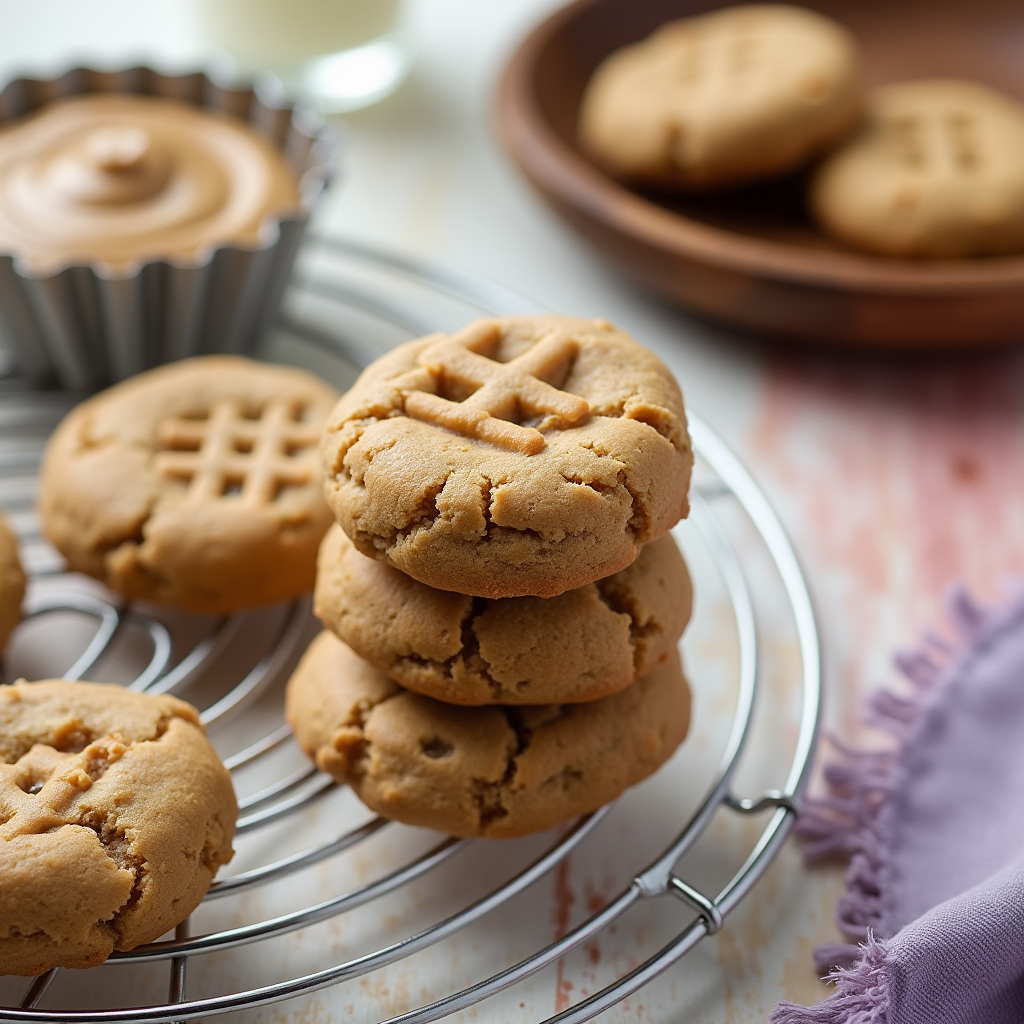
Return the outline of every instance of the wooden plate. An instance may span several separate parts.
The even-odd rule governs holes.
[[[497,102],[498,132],[515,161],[553,208],[632,278],[700,313],[766,334],[825,344],[878,348],[939,349],[1013,342],[1024,336],[1024,256],[937,261],[911,261],[869,256],[844,249],[818,232],[805,211],[800,176],[710,197],[673,197],[631,190],[613,181],[584,158],[576,147],[575,125],[583,88],[599,61],[619,47],[644,37],[669,18],[700,13],[721,5],[696,0],[576,0],[541,23],[516,50],[503,75]],[[1024,99],[1024,4],[1014,0],[813,0],[805,5],[835,18],[851,28],[862,45],[870,84],[930,76],[970,77]]]

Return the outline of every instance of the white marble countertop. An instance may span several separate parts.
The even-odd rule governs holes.
[[[416,53],[413,75],[400,92],[377,107],[346,117],[351,139],[342,181],[323,206],[318,228],[483,275],[559,312],[608,318],[662,355],[679,377],[689,403],[738,450],[775,502],[804,562],[818,603],[826,652],[827,721],[838,730],[855,731],[861,695],[894,676],[888,664],[892,651],[941,618],[943,589],[953,580],[966,581],[983,599],[997,596],[1002,573],[1024,571],[1024,474],[1007,468],[1024,455],[1024,378],[1018,353],[923,361],[871,359],[775,349],[688,316],[624,282],[547,209],[501,153],[490,123],[495,83],[506,56],[533,21],[558,4],[551,0],[411,0],[406,22]],[[779,997],[812,1002],[827,991],[814,977],[809,954],[814,943],[834,939],[830,910],[842,884],[837,872],[805,872],[789,846],[710,948],[704,963],[715,979],[693,999],[669,983],[606,1014],[607,1021],[762,1022]],[[179,66],[195,58],[197,44],[182,4],[169,0],[0,0],[0,73],[47,73],[75,61],[143,59]],[[327,996],[246,1016],[244,1020],[314,1022],[340,1019]],[[392,993],[380,1004],[400,1012],[403,996]],[[553,989],[546,1013],[562,1005]],[[464,1019],[487,1019],[485,1007]]]

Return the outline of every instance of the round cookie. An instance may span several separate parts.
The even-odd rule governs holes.
[[[554,596],[615,573],[631,564],[642,544],[658,538],[686,514],[692,456],[679,387],[659,358],[604,321],[538,316],[476,321],[453,336],[435,335],[401,345],[369,366],[329,416],[321,446],[327,499],[342,527],[362,553],[384,560],[428,586],[483,597]]]
[[[863,130],[820,165],[811,185],[811,205],[821,228],[847,244],[871,252],[900,257],[960,257],[1004,254],[1024,250],[1024,107],[980,83],[952,80],[928,80],[891,85],[878,92]]]
[[[313,641],[287,686],[286,714],[302,747],[321,769],[349,785],[366,805],[384,817],[461,836],[512,837],[549,829],[560,821],[595,810],[651,774],[667,760],[688,732],[691,696],[676,652],[650,675],[617,694],[585,704],[466,708],[447,704],[405,690],[364,661],[333,635],[325,631]]]
[[[88,968],[103,962],[113,950],[128,950],[155,939],[187,917],[203,898],[219,866],[230,861],[237,809],[231,778],[204,735],[195,708],[173,697],[132,693],[116,685],[57,681],[21,682],[0,689],[0,964],[4,974],[33,976],[55,967]]]
[[[862,114],[863,96],[859,58],[853,37],[841,25],[816,13],[795,6],[766,4],[736,7],[666,23],[647,39],[614,52],[599,65],[588,85],[582,102],[578,131],[581,147],[615,178],[683,189],[708,189],[751,181],[789,171],[845,134]]]
[[[338,396],[327,384],[305,371],[228,356],[205,356],[165,366],[110,388],[75,408],[60,425],[48,444],[43,463],[39,502],[43,532],[67,560],[70,568],[96,577],[127,598],[156,600],[194,611],[218,614],[293,598],[313,588],[317,547],[332,519],[322,497],[317,451],[322,423]]]
[[[465,705],[569,703],[590,701],[619,691],[669,658],[691,615],[692,591],[687,568],[670,534],[644,547],[635,562],[617,574],[552,598],[525,597],[489,600],[433,589],[387,565],[359,554],[339,526],[333,526],[320,546],[314,610],[322,622],[361,656],[404,687],[446,702]]]
[[[20,561],[17,540],[6,518],[0,514],[0,651],[5,646],[12,631],[21,619],[21,607],[26,588],[26,576]]]

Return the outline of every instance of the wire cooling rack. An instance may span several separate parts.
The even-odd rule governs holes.
[[[467,967],[454,956],[424,968],[436,997],[420,1002],[400,987],[390,994],[389,1024],[426,1024],[488,1001],[485,1019],[526,1019],[534,1003],[513,1000],[544,972],[557,968],[563,991],[548,1022],[586,1021],[641,989],[718,929],[765,871],[795,819],[815,740],[820,696],[819,648],[812,604],[791,546],[762,492],[723,442],[695,416],[690,424],[699,466],[690,521],[676,532],[696,578],[698,607],[726,609],[728,650],[715,656],[729,708],[714,715],[711,702],[696,700],[692,733],[681,753],[720,737],[702,777],[672,777],[615,832],[617,810],[645,798],[635,790],[613,805],[544,837],[498,844],[441,837],[374,818],[302,759],[280,715],[282,683],[315,629],[307,602],[215,620],[174,614],[156,607],[122,603],[96,585],[64,572],[60,559],[40,538],[33,508],[38,460],[47,435],[71,403],[69,396],[28,392],[9,380],[0,395],[0,502],[14,521],[32,580],[25,618],[6,661],[11,674],[118,679],[136,691],[180,694],[196,703],[236,782],[240,797],[239,862],[215,882],[201,908],[168,939],[113,956],[106,966],[85,972],[51,971],[29,982],[6,979],[0,1020],[30,1022],[146,1022],[191,1020],[262,1007],[362,980],[363,989],[332,1004],[355,1014],[378,1005],[367,980],[434,952],[474,928],[483,939]],[[474,315],[534,312],[523,300],[495,286],[342,242],[309,242],[268,356],[312,367],[344,387],[364,363],[410,335],[457,328]],[[498,935],[528,935],[533,893],[557,884],[571,862],[617,843],[617,858],[642,857],[617,890],[591,902],[580,920],[563,920],[554,939],[516,953],[496,953]],[[668,938],[573,1001],[560,973],[581,952],[615,931],[627,914],[667,905]],[[741,798],[735,788],[761,708],[778,700],[766,690],[764,636],[782,630],[797,653],[787,669],[786,689],[794,704],[785,742],[767,725],[775,782]],[[722,816],[755,821],[729,842],[737,860],[711,889],[685,871]],[[368,932],[343,926],[361,910],[374,916]],[[644,857],[656,823],[670,832]],[[700,657],[687,657],[699,699]],[[326,893],[335,880],[344,891]]]

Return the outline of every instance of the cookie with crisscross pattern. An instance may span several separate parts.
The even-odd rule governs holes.
[[[855,39],[843,26],[819,13],[786,4],[739,5],[665,23],[648,38],[615,51],[599,65],[588,84],[581,105],[579,139],[588,154],[615,177],[683,189],[717,188],[779,174],[790,170],[839,139],[854,125],[863,107],[862,77]]]
[[[230,861],[237,808],[230,776],[202,732],[195,709],[174,697],[134,693],[106,684],[48,681],[0,688],[0,974],[34,975],[56,966],[82,968],[98,965],[115,949],[125,950],[153,940],[188,916],[205,894],[219,866]]]
[[[949,79],[894,83],[878,91],[863,129],[827,159],[816,172],[811,187],[811,206],[822,228],[842,241],[863,250],[899,257],[964,257],[1024,252],[1024,108],[1018,102],[979,83]]]
[[[362,553],[383,559],[428,586],[482,597],[553,596],[615,573],[631,563],[641,545],[665,533],[686,511],[692,457],[679,387],[661,360],[607,323],[551,315],[479,321],[450,337],[437,334],[399,347],[370,366],[332,412],[321,444],[327,497],[342,527]]]
[[[109,389],[73,410],[52,437],[44,460],[39,503],[45,533],[74,568],[91,574],[128,597],[152,599],[215,614],[292,598],[312,589],[317,545],[331,521],[321,490],[318,445],[322,424],[337,394],[309,372],[218,355],[190,360],[155,370]]]

